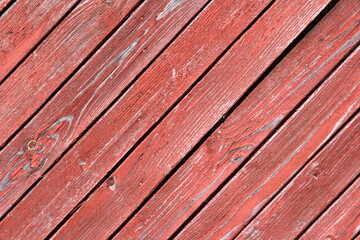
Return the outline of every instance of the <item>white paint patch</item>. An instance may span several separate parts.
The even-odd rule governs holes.
[[[176,78],[177,77],[177,73],[175,69],[172,69],[172,79]]]
[[[79,161],[79,165],[82,166],[86,165],[86,162],[84,161]]]
[[[109,189],[112,191],[114,191],[116,187],[115,184],[110,186],[109,185]]]
[[[144,34],[142,35],[146,35],[149,31],[149,28],[151,27],[149,27],[144,30]]]
[[[181,4],[186,0],[170,0],[170,1],[165,7],[162,12],[157,15],[156,20],[157,21],[158,21],[166,16]]]

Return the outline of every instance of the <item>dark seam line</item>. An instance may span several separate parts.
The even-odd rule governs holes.
[[[18,0],[13,0],[9,2],[0,12],[0,19],[4,13]]]
[[[159,124],[175,107],[179,103],[196,85],[210,70],[235,43],[255,22],[259,17],[252,21],[248,27],[244,29],[236,39],[226,48],[204,72],[181,96],[163,115],[160,119],[153,124],[148,130],[125,154],[114,166],[95,186],[69,213],[55,228],[46,238],[47,239],[51,238],[61,227],[87,200],[90,196],[94,192],[104,183],[106,179],[110,177],[122,163],[140,144]],[[206,8],[207,4],[208,6],[212,0],[209,0],[195,15],[181,30],[182,31],[186,29],[202,10]],[[146,69],[140,73],[137,78],[141,76],[142,73],[146,71]],[[271,5],[276,1],[274,0],[269,4]],[[159,57],[160,55],[165,49],[159,53]],[[267,10],[269,6],[263,10]],[[150,64],[156,60],[155,58]],[[180,35],[180,32],[174,39],[179,35]],[[113,234],[109,237],[111,238]],[[114,102],[118,100],[116,99]],[[167,44],[170,45],[171,43]]]
[[[107,41],[126,21],[131,15],[145,0],[140,0],[129,12],[113,30],[103,38],[103,40],[92,50],[76,68],[50,95],[38,109],[34,111],[34,112],[16,131],[4,142],[2,146],[0,146],[0,151],[4,149],[9,142],[31,121],[52,99],[61,89],[61,88],[67,84],[70,80],[87,62]]]
[[[357,176],[347,184],[343,190],[324,208],[324,210],[319,213],[304,229],[299,233],[295,239],[297,240],[301,238],[301,236],[307,232],[314,223],[318,221],[320,217],[324,215],[329,208],[336,203],[337,200],[341,198],[344,193],[354,184],[355,184],[356,180],[359,178],[360,174],[357,174]]]
[[[108,110],[122,97],[141,76],[150,68],[153,64],[165,51],[178,37],[194,20],[213,0],[208,0],[194,15],[179,31],[161,50],[148,64],[122,91],[110,104],[106,109],[102,111],[100,115],[87,127],[85,131],[83,131],[79,137],[61,156],[59,160],[78,142],[81,137],[85,135]],[[71,217],[77,211],[96,189],[98,189],[112,173],[108,173],[111,171],[115,171],[117,167],[121,165],[123,159],[127,158],[135,149],[147,136],[153,130],[152,126],[125,154],[115,166],[91,189],[89,193],[85,195],[85,196],[64,218],[47,236],[45,239],[50,239]],[[50,170],[43,174],[44,175],[52,169],[48,169]]]
[[[341,131],[346,124],[357,114],[358,110],[335,132],[323,145],[321,145],[315,152],[315,153],[310,156],[308,161],[301,167],[296,171],[295,171],[293,176],[285,183],[285,185],[275,192],[274,196],[271,197],[262,208],[260,208],[259,212],[252,217],[247,224],[245,224],[235,237],[234,239],[259,215],[268,204],[280,194],[282,190],[286,188],[286,187],[309,162],[327,145],[330,140],[331,140],[335,137],[337,133]],[[329,73],[325,78],[325,80],[334,72],[335,72],[340,65],[344,62],[351,53],[355,51],[358,45],[358,44],[352,48],[347,55],[343,57],[340,61]],[[302,105],[298,105],[298,107],[294,109],[293,113],[297,111],[296,110]],[[316,88],[315,90],[319,88],[321,84],[314,87]],[[307,96],[308,99],[311,96]],[[272,133],[273,134],[276,132]]]
[[[160,123],[189,93],[207,74],[220,60],[228,51],[255,23],[258,19],[262,17],[265,12],[272,6],[275,1],[274,0],[269,3],[251,23],[233,40],[230,44],[215,60],[201,75],[190,87],[168,110],[151,128],[144,138],[152,132]],[[175,173],[193,153],[191,149],[190,151],[171,171],[156,187],[143,201],[133,212],[114,232],[108,239],[114,238],[117,233],[121,231],[121,230],[151,198]],[[139,144],[134,145],[134,149],[131,149],[129,153],[125,156],[122,162],[130,155],[141,142],[137,143]],[[106,178],[111,176],[111,174],[117,169],[114,169],[107,174]],[[199,142],[194,148],[200,147],[201,143]],[[121,164],[120,162],[119,166],[115,167],[118,168]]]
[[[18,67],[35,51],[44,41],[61,23],[64,19],[68,17],[71,13],[77,6],[82,0],[77,0],[70,8],[70,9],[65,12],[65,13],[51,29],[36,43],[34,47],[32,47],[26,55],[22,58],[19,61],[12,69],[9,73],[8,72],[2,80],[0,80],[0,86],[8,79],[13,72],[15,72]]]
[[[15,132],[11,138],[15,137],[31,120],[55,95],[63,86],[64,85],[69,81],[69,79],[73,77],[76,73],[95,53],[111,36],[124,23],[138,7],[140,7],[143,1],[139,1],[132,9],[120,24],[110,33],[106,36],[103,40],[83,62],[77,68],[65,81],[62,85],[58,87],[58,88],[36,112],[24,123],[22,127]],[[3,220],[22,199],[24,197],[32,190],[32,188],[36,186],[40,180],[44,177],[46,173],[50,171],[56,164],[66,153],[83,135],[84,134],[80,134],[73,144],[72,144],[65,150],[63,154],[61,154],[57,161],[56,161],[43,173],[41,177],[32,184],[27,191],[25,191],[13,205],[0,217],[0,222]],[[0,152],[3,148],[7,146],[5,146],[2,148],[0,148]],[[7,142],[9,142],[13,139],[11,139]],[[85,131],[89,130],[87,128]]]
[[[353,238],[352,239],[352,240],[356,240],[360,235],[360,230],[357,230],[357,232]]]
[[[320,14],[303,30],[296,38],[259,78],[244,94],[232,108],[224,116],[200,141],[189,153],[175,169],[179,169],[187,160],[206,140],[229,116],[243,101],[260,83],[282,60],[313,28],[331,9],[339,1],[337,0],[331,2],[328,6],[324,8]],[[246,159],[206,200],[195,211],[171,236],[170,239],[174,239],[185,227],[207,204],[236,174],[251,158],[271,137],[290,117],[306,100],[322,83],[327,77],[327,75],[324,80],[320,81],[316,87],[311,91],[309,93],[281,122],[268,136],[267,138],[262,141]]]

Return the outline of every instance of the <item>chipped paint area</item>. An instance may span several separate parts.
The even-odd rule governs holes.
[[[180,5],[186,0],[171,0],[165,7],[162,12],[159,13],[156,18],[156,21],[158,21],[165,17],[166,16]]]

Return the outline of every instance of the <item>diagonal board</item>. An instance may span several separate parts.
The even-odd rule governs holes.
[[[174,110],[173,113],[182,112],[182,114],[169,114],[124,162],[106,182],[82,206],[54,237],[59,238],[66,236],[71,238],[106,237],[114,231],[139,205],[154,189],[172,169],[238,99],[252,83],[256,81],[269,66],[307,25],[324,9],[328,2],[311,2],[298,1],[289,7],[286,0],[274,3],[264,15],[231,47],[227,53]],[[97,158],[91,169],[98,174],[105,174],[110,168],[105,170],[104,166],[112,159],[119,157],[118,150],[124,142],[120,135],[113,134],[101,139],[106,143],[111,143],[112,147],[96,149],[87,152],[86,158],[92,161]],[[94,146],[90,137],[103,133],[105,125],[121,124],[116,114],[124,111],[120,106],[114,108],[79,142],[79,146]],[[58,182],[58,178],[53,171],[39,185],[44,186]],[[75,175],[77,182],[75,188],[81,188],[80,182],[88,183],[93,180],[88,176]],[[148,100],[145,104],[160,104]],[[66,159],[71,159],[72,154],[64,157]],[[251,45],[256,38],[256,45]],[[144,109],[135,108],[140,112]],[[70,169],[63,171],[68,174]],[[76,153],[80,153],[78,146]],[[259,62],[258,58],[265,59]],[[172,117],[181,115],[176,119]],[[112,144],[117,141],[117,145]],[[61,171],[61,167],[56,172]],[[112,209],[111,213],[107,209]]]
[[[46,36],[51,29],[56,26],[63,16],[77,4],[78,0],[63,1],[53,0],[44,1],[42,0],[22,0],[14,4],[0,19],[0,84],[3,79],[28,53],[42,38]]]
[[[1,16],[2,11],[3,11],[10,6],[9,3],[10,5],[12,1],[13,2],[17,0],[0,0],[0,18]]]
[[[152,60],[161,50],[196,13],[207,1],[197,1],[185,0],[166,15],[162,14],[161,19],[157,18],[174,1],[168,0],[160,0],[154,5],[153,1],[144,3],[133,15],[75,76],[74,80],[65,85],[45,107],[19,133],[0,153],[0,180],[1,184],[0,201],[1,214],[7,211],[14,203],[51,165],[107,107],[126,87]],[[36,141],[37,149],[32,151],[26,150],[28,142],[32,139]]]
[[[116,236],[117,239],[165,239],[171,236],[184,222],[235,169],[241,165],[248,156],[253,153],[255,148],[267,138],[268,134],[272,132],[289,113],[326,75],[355,44],[360,41],[359,24],[354,24],[358,18],[358,1],[347,2],[341,1],[305,37],[247,97],[240,105],[208,140],[201,146],[135,216],[119,232]],[[174,119],[179,118],[172,114]]]
[[[359,95],[360,90],[359,83],[356,79],[356,69],[358,70],[359,53],[357,49],[325,83],[320,86],[314,93],[259,151],[240,170],[231,180],[210,202],[184,229],[178,236],[178,239],[192,239],[210,237],[218,239],[224,237],[233,238],[270,199],[286,182],[319,148],[356,110],[360,106]],[[230,154],[227,163],[237,159],[237,155]]]
[[[298,239],[297,236],[315,217],[325,209],[328,204],[334,199],[360,174],[360,116],[358,113],[353,120],[346,126],[336,138],[332,141],[313,159],[306,166],[288,185],[240,234],[236,239],[269,239],[270,237],[274,239]]]
[[[350,187],[311,227],[306,232],[300,239],[341,239],[353,239],[359,233],[360,219],[360,177]]]
[[[227,47],[256,17],[270,2],[255,2],[251,4],[244,2],[238,3],[229,0],[224,2],[213,1],[204,11],[187,29],[158,59],[120,100],[118,104],[104,120],[96,125],[95,132],[101,128],[105,127],[106,131],[100,130],[102,134],[86,134],[85,139],[81,139],[76,148],[67,154],[60,162],[60,173],[57,166],[52,172],[61,179],[58,185],[67,184],[70,176],[69,172],[81,176],[85,183],[81,185],[81,181],[74,181],[69,184],[78,184],[84,193],[80,193],[69,202],[69,197],[50,190],[44,190],[41,183],[30,194],[39,200],[21,202],[20,204],[30,204],[32,211],[23,213],[20,206],[15,209],[11,216],[17,215],[16,211],[20,210],[20,214],[26,214],[27,221],[22,220],[14,224],[21,227],[13,228],[9,235],[18,235],[31,238],[36,234],[43,236],[49,232],[101,178],[133,145],[151,126],[207,68]],[[32,171],[38,176],[44,173],[42,169],[47,162],[53,162],[62,152],[56,152],[57,147],[64,150],[65,146],[52,143],[62,135],[62,141],[67,144],[68,130],[73,128],[79,133],[83,127],[74,127],[73,123],[75,118],[85,125],[87,120],[80,120],[86,115],[72,117],[68,120],[67,115],[58,115],[43,128],[37,129],[42,126],[41,119],[18,139],[14,146],[15,151],[10,149],[4,159],[17,158],[21,165],[34,167],[29,172],[30,177]],[[33,151],[22,151],[24,146],[33,132],[40,148]],[[42,230],[34,232],[26,227],[29,223],[38,225]],[[78,105],[70,106],[63,114],[71,114]],[[58,196],[65,197],[57,202],[53,202],[52,198]],[[61,106],[61,97],[51,106]],[[52,214],[53,223],[48,224],[48,216]],[[9,218],[3,222],[21,220],[18,218]],[[10,224],[0,224],[0,228],[9,228]],[[106,161],[102,162],[101,154],[107,154]],[[43,145],[52,150],[43,152]],[[54,114],[50,110],[44,114],[50,115]],[[43,208],[52,213],[44,214]],[[68,185],[68,190],[73,191],[73,187]],[[41,190],[41,195],[32,193]],[[178,67],[174,77],[174,66]],[[10,200],[14,192],[8,195]],[[93,171],[92,167],[101,168]],[[8,183],[8,177],[3,182]],[[116,132],[120,135],[113,137]],[[233,13],[229,19],[229,12]],[[47,197],[40,197],[43,193]],[[45,207],[50,203],[52,207]],[[50,180],[53,176],[44,179]],[[244,13],[237,10],[243,9]],[[208,42],[203,42],[204,37]],[[50,131],[46,130],[50,125]],[[11,184],[17,180],[15,176],[14,180]],[[64,206],[62,202],[68,202]],[[110,141],[109,137],[114,139]]]
[[[7,140],[27,119],[33,115],[36,111],[53,93],[92,52],[112,31],[132,10],[140,0],[98,1],[92,1],[88,0],[81,3],[59,25],[46,39],[9,77],[0,87],[0,145],[2,147]]]
[[[7,9],[8,11],[8,7],[9,8],[18,0],[0,0],[0,18],[6,11]]]

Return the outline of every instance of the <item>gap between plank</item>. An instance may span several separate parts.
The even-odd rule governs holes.
[[[45,176],[48,172],[52,170],[55,166],[70,149],[92,128],[101,117],[105,115],[105,114],[131,87],[141,76],[145,72],[150,68],[150,67],[160,56],[175,40],[193,21],[209,4],[213,0],[208,0],[203,7],[198,10],[195,14],[179,31],[163,48],[155,56],[135,77],[121,92],[85,129],[80,133],[78,137],[74,139],[73,143],[71,143],[51,166],[29,187],[10,208],[5,212],[3,216],[0,217],[0,221],[2,221],[18,204]],[[52,99],[48,99],[44,105],[40,107],[40,109],[35,113],[37,113]],[[25,123],[17,132],[21,130],[31,119]],[[130,15],[125,18],[124,23],[128,19]],[[70,78],[77,73],[76,72],[69,77]],[[139,3],[139,8],[142,3]],[[116,29],[114,32],[118,31]],[[74,70],[78,71],[79,69]],[[55,90],[58,91],[59,89]]]
[[[356,235],[352,238],[352,240],[356,240],[360,235],[360,231],[358,231]]]
[[[356,45],[348,52],[330,72],[310,91],[289,113],[269,134],[253,151],[244,161],[244,162],[235,169],[234,172],[229,175],[224,181],[194,212],[179,228],[169,239],[174,239],[185,227],[191,220],[195,218],[202,209],[224,188],[227,184],[250,160],[268,141],[281,127],[285,123],[303,104],[326,80],[347,58],[350,54],[356,50]],[[273,200],[276,196],[293,178],[291,178],[272,198],[270,198],[269,202]],[[260,210],[258,214],[251,218],[249,222],[242,228],[244,229],[266,206],[266,203]],[[240,231],[235,237],[240,234]],[[334,137],[332,136],[329,138],[331,139]],[[312,156],[309,158],[311,159],[314,157]],[[317,154],[318,150],[314,153]],[[349,117],[352,119],[353,116]],[[348,122],[346,120],[345,124]],[[319,148],[322,149],[322,147]]]
[[[67,84],[70,80],[86,63],[90,59],[107,41],[128,19],[132,15],[134,11],[142,5],[146,0],[139,0],[119,24],[114,27],[103,39],[83,60],[69,76],[62,82],[44,102],[39,108],[35,110],[33,114],[7,139],[1,147],[0,145],[0,151],[4,149],[11,140],[30,122],[35,115],[42,110],[45,106],[57,93],[63,86]],[[15,68],[19,67],[21,64],[41,43],[54,29],[52,29],[48,34],[44,36],[38,44],[31,50],[29,54],[27,54]],[[67,12],[61,20],[54,27],[54,28],[58,26],[62,20],[66,18],[76,6],[75,6]],[[16,69],[13,69],[6,77],[6,78],[10,76]],[[83,0],[78,0],[75,5],[81,2]],[[1,87],[1,82],[0,85]]]
[[[200,140],[157,186],[149,195],[119,227],[108,239],[113,239],[116,235],[140,210],[160,189],[190,157],[216,130],[235,110],[244,100],[261,82],[286,56],[313,28],[340,0],[334,0],[327,5],[323,10],[294,40],[280,55],[270,66],[247,90],[241,97],[205,135]],[[201,210],[230,180],[249,160],[271,137],[291,116],[306,100],[331,74],[330,73],[321,80],[309,94],[291,111],[269,135],[266,139],[264,139],[247,159],[211,194],[179,228],[179,229],[172,234],[169,239],[175,238],[180,232]],[[271,6],[276,1],[272,1],[259,15],[251,24],[254,24]],[[354,48],[334,67],[336,68],[357,48]],[[230,45],[233,45],[242,36],[240,36]],[[112,172],[111,173],[106,176],[110,176]],[[335,71],[335,69],[329,72]],[[247,31],[248,29],[243,30]]]
[[[348,120],[344,122],[336,132],[332,134],[330,138],[322,145],[319,148],[309,159],[302,167],[298,169],[292,177],[286,182],[284,186],[279,189],[262,208],[261,207],[257,214],[255,214],[247,224],[243,226],[242,230],[236,235],[234,239],[238,236],[239,236],[243,229],[244,229],[262,212],[266,206],[274,200],[288,185],[311,161],[323,150],[346,126],[351,120],[355,118],[357,114],[359,114],[360,109],[359,109],[354,113],[352,114]],[[335,200],[331,202],[329,206],[326,207],[324,211],[326,211],[346,190],[360,175],[357,175],[354,180],[351,181],[350,184],[345,187],[345,190],[341,191],[339,195],[337,196],[336,196]],[[295,239],[300,239],[298,238],[306,232],[306,230],[321,216],[318,216],[311,222],[309,226],[304,229]],[[323,215],[322,211],[319,215]]]
[[[7,4],[0,12],[0,19],[4,13],[16,2],[17,2],[17,0],[13,0]],[[1,81],[0,84],[1,86]]]
[[[0,79],[0,86],[5,82],[7,78],[9,78],[12,73],[15,72],[18,67],[35,51],[51,33],[57,28],[64,19],[68,17],[82,0],[78,0],[71,6],[69,10],[65,12],[65,13],[45,35],[40,39],[38,43],[36,43],[34,47],[32,47],[29,51],[13,68],[1,81]],[[10,7],[6,6],[6,10],[5,11]],[[9,3],[9,5],[12,5],[15,1],[13,3]],[[1,12],[0,17],[2,14]],[[5,142],[4,146],[6,144]],[[1,147],[0,149],[1,151]]]
[[[17,130],[10,136],[0,148],[0,151],[4,149],[9,142],[25,127],[38,112],[42,110],[45,106],[56,94],[86,63],[105,43],[109,39],[127,20],[137,8],[141,6],[146,0],[141,0],[135,5],[118,25],[99,43],[81,63],[65,80],[46,100]],[[42,175],[41,177],[30,186],[28,190],[23,193],[19,198],[0,218],[0,223],[12,210],[40,181],[56,164],[71,148],[72,146],[76,144],[79,139],[94,125],[98,118],[97,118],[80,134],[74,141],[59,157]],[[103,112],[100,114],[104,114]]]
[[[223,118],[216,123],[213,127],[184,158],[174,170],[168,175],[171,175],[185,163],[186,161],[205,141],[228,117],[241,103],[251,92],[276,66],[292,49],[297,43],[301,41],[304,36],[315,26],[317,22],[321,20],[335,5],[339,1],[332,1],[312,22],[308,26],[278,58],[274,62],[262,76],[251,86],[231,109],[225,114]],[[185,226],[189,222],[198,214],[201,210],[230,180],[249,160],[271,137],[293,114],[320,86],[336,69],[356,48],[355,46],[342,60],[316,85],[313,90],[306,95],[303,100],[298,103],[295,107],[280,123],[258,146],[248,158],[225,180],[223,184],[220,185],[218,189],[215,190],[213,194],[208,197],[204,202],[189,218],[170,238],[174,238]],[[160,185],[164,184],[167,180],[165,179]],[[159,186],[155,191],[161,187]],[[145,205],[144,202],[141,206]],[[121,229],[118,229],[119,232]],[[170,178],[171,176],[167,177]],[[138,211],[139,209],[135,210]]]
[[[360,172],[350,183],[346,185],[344,189],[325,207],[324,210],[319,213],[304,229],[294,238],[296,239],[300,239],[301,236],[306,233],[311,226],[332,206],[349,188],[353,185],[360,176]],[[352,118],[356,116],[356,113],[350,117]]]
[[[169,108],[145,133],[125,154],[114,166],[85,196],[64,218],[49,234],[45,239],[49,239],[60,229],[62,225],[66,223],[72,216],[88,199],[92,194],[94,192],[110,177],[123,162],[141,143],[160,123],[185,97],[201,80],[220,60],[227,52],[255,23],[277,0],[272,0],[261,12],[230,44],[206,69],[194,82]],[[85,131],[81,136],[85,134],[107,110],[111,108],[111,107],[117,100],[121,98],[122,94],[126,92],[130,87],[129,85],[104,111]],[[181,30],[174,38],[172,41],[184,30],[186,29],[189,24],[193,21],[202,10],[213,0],[209,0],[196,14]],[[137,80],[147,69],[161,54],[171,43],[169,43],[150,63],[135,79],[131,84]],[[145,199],[145,203],[144,202],[139,206],[140,208],[135,210],[134,213],[139,210],[145,204],[148,199],[159,190],[159,186]],[[164,180],[168,180],[176,171],[169,173],[169,175],[158,185],[161,186]],[[131,214],[124,222],[125,224],[132,218],[134,214]],[[60,156],[60,158],[64,156],[70,149],[75,143],[67,149],[65,153]],[[43,175],[40,180],[41,180],[48,171],[46,171]],[[115,233],[114,233],[109,237],[112,238]],[[39,182],[38,180],[35,185]],[[174,168],[177,170],[177,167]]]

